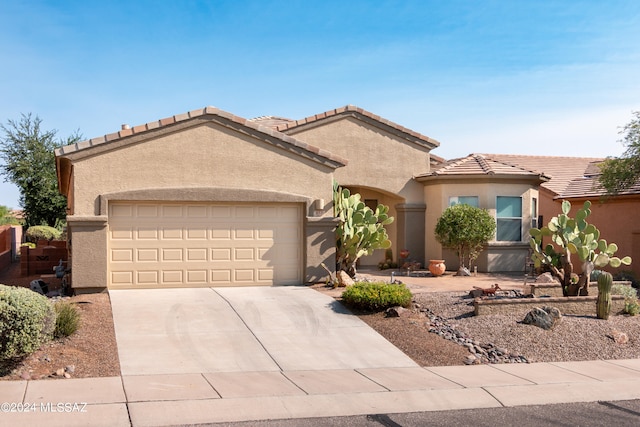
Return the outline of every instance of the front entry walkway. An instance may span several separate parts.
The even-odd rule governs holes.
[[[110,291],[114,322],[122,375],[185,374],[192,373],[329,370],[372,368],[417,367],[413,361],[358,318],[350,314],[332,298],[305,287],[233,287],[223,288],[155,289]]]

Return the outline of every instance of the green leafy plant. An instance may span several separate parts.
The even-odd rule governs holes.
[[[392,246],[384,226],[393,223],[394,219],[388,215],[389,207],[379,203],[375,211],[366,206],[361,200],[360,194],[351,194],[349,190],[340,187],[334,181],[334,214],[340,221],[336,230],[337,256],[337,269],[346,271],[351,277],[355,277],[357,261],[363,256],[370,255],[377,249],[387,249]]]
[[[42,240],[54,240],[59,239],[61,235],[61,231],[53,227],[40,225],[42,226],[33,226],[28,228],[25,234],[27,238],[33,241]]]
[[[459,267],[458,274],[463,273],[465,266],[465,259],[469,260],[469,269],[481,252],[484,246],[495,234],[496,228],[496,221],[487,210],[464,204],[457,204],[447,208],[437,222],[435,230],[435,236],[437,241],[444,247],[450,249],[455,250],[459,258]]]
[[[408,307],[412,299],[412,295],[409,289],[403,284],[393,284],[382,282],[359,282],[349,287],[343,292],[342,297],[345,304],[352,307],[369,311],[381,311],[391,307],[398,306]]]
[[[622,295],[625,300],[625,305],[624,312],[633,316],[634,316],[640,313],[640,303],[638,300],[638,293],[637,289],[630,286],[625,285],[621,284],[614,284],[611,289],[611,293],[615,295]]]
[[[51,339],[55,324],[55,311],[47,298],[26,288],[13,287],[0,285],[0,360],[4,361],[29,354],[35,351],[43,344]]]
[[[614,268],[624,265],[630,265],[632,261],[630,257],[619,258],[613,255],[618,251],[617,245],[600,238],[600,232],[593,224],[589,224],[586,220],[591,213],[591,201],[585,201],[583,207],[577,211],[574,218],[570,218],[571,203],[565,200],[562,204],[562,213],[552,218],[546,226],[539,229],[533,227],[530,231],[530,244],[533,251],[532,257],[535,267],[547,266],[550,270],[552,275],[560,281],[564,296],[588,295],[589,278],[594,269],[608,266]],[[578,276],[578,282],[573,282],[571,278],[574,273],[574,268],[571,256],[576,255],[582,263],[582,271]],[[545,237],[552,241],[543,248],[543,241]]]
[[[76,332],[80,325],[80,314],[77,307],[68,302],[60,301],[55,304],[56,320],[55,324],[54,337],[56,338],[67,337]]]
[[[5,124],[0,124],[0,170],[0,174],[4,176],[5,180],[16,185],[20,192],[20,205],[24,208],[26,226],[41,225],[54,225],[57,219],[64,219],[66,216],[67,200],[58,190],[54,149],[63,145],[68,145],[78,141],[83,137],[77,132],[66,139],[57,139],[55,130],[46,132],[41,126],[42,121],[39,117],[29,114],[22,114],[20,120],[10,120]]]

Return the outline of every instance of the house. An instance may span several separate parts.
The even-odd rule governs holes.
[[[409,248],[417,259],[424,258],[424,202],[422,185],[412,177],[430,169],[430,150],[438,146],[438,142],[361,109],[349,105],[295,122],[275,118],[243,119],[211,106],[138,126],[57,149],[56,156],[59,189],[68,199],[68,229],[73,286],[77,292],[105,289],[227,285],[292,284],[321,280],[326,276],[319,264],[335,265],[335,221],[332,210],[332,190],[333,180],[362,193],[368,204],[387,203],[396,219],[389,232],[397,248]]]
[[[68,229],[72,285],[76,292],[131,288],[262,285],[284,285],[325,280],[326,274],[320,265],[335,266],[335,242],[332,191],[334,181],[360,195],[371,208],[380,203],[388,205],[395,221],[387,227],[395,259],[403,248],[409,250],[410,258],[424,264],[431,258],[449,258],[433,237],[433,227],[441,212],[452,203],[465,202],[488,208],[498,217],[498,234],[479,263],[480,271],[523,271],[528,248],[528,230],[538,218],[545,186],[554,180],[537,169],[482,154],[447,162],[431,153],[440,142],[357,107],[347,106],[298,120],[267,116],[247,120],[211,106],[134,127],[125,126],[118,132],[55,149],[59,189],[68,199]],[[379,252],[361,260],[361,266],[375,266],[385,255]]]

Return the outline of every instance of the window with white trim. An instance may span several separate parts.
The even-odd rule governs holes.
[[[496,237],[496,241],[507,241],[518,242],[522,241],[522,197],[498,196],[496,204],[496,222],[497,226]]]

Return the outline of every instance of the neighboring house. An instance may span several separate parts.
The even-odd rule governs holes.
[[[524,167],[528,167],[543,171],[553,178],[540,186],[541,201],[540,212],[542,216],[542,225],[546,224],[550,218],[561,212],[561,204],[564,199],[572,203],[572,215],[588,200],[592,201],[591,214],[587,221],[594,224],[601,232],[601,238],[616,243],[619,249],[616,255],[623,256],[631,256],[633,261],[631,265],[609,270],[613,273],[623,270],[632,270],[637,278],[640,278],[640,225],[637,220],[637,213],[640,208],[640,182],[616,196],[608,196],[598,181],[600,173],[598,165],[603,159],[597,158],[556,157],[504,155],[490,155],[498,159],[511,161]],[[577,265],[578,270],[582,267]]]
[[[325,280],[326,274],[320,265],[335,266],[335,225],[332,202],[333,181],[358,193],[371,208],[380,203],[388,205],[395,221],[387,227],[396,260],[401,249],[409,249],[411,259],[426,264],[429,259],[447,258],[451,269],[458,262],[442,251],[432,235],[436,220],[447,206],[457,201],[489,208],[498,218],[498,234],[478,263],[480,271],[523,271],[528,248],[528,230],[543,212],[543,198],[555,177],[532,167],[487,155],[475,155],[449,162],[430,153],[440,143],[357,107],[347,106],[300,120],[269,116],[246,120],[211,106],[131,128],[126,125],[118,132],[56,149],[59,190],[68,198],[68,229],[73,288],[78,292],[106,289],[134,288],[297,284]],[[385,257],[380,251],[361,260],[361,266],[374,266]]]

